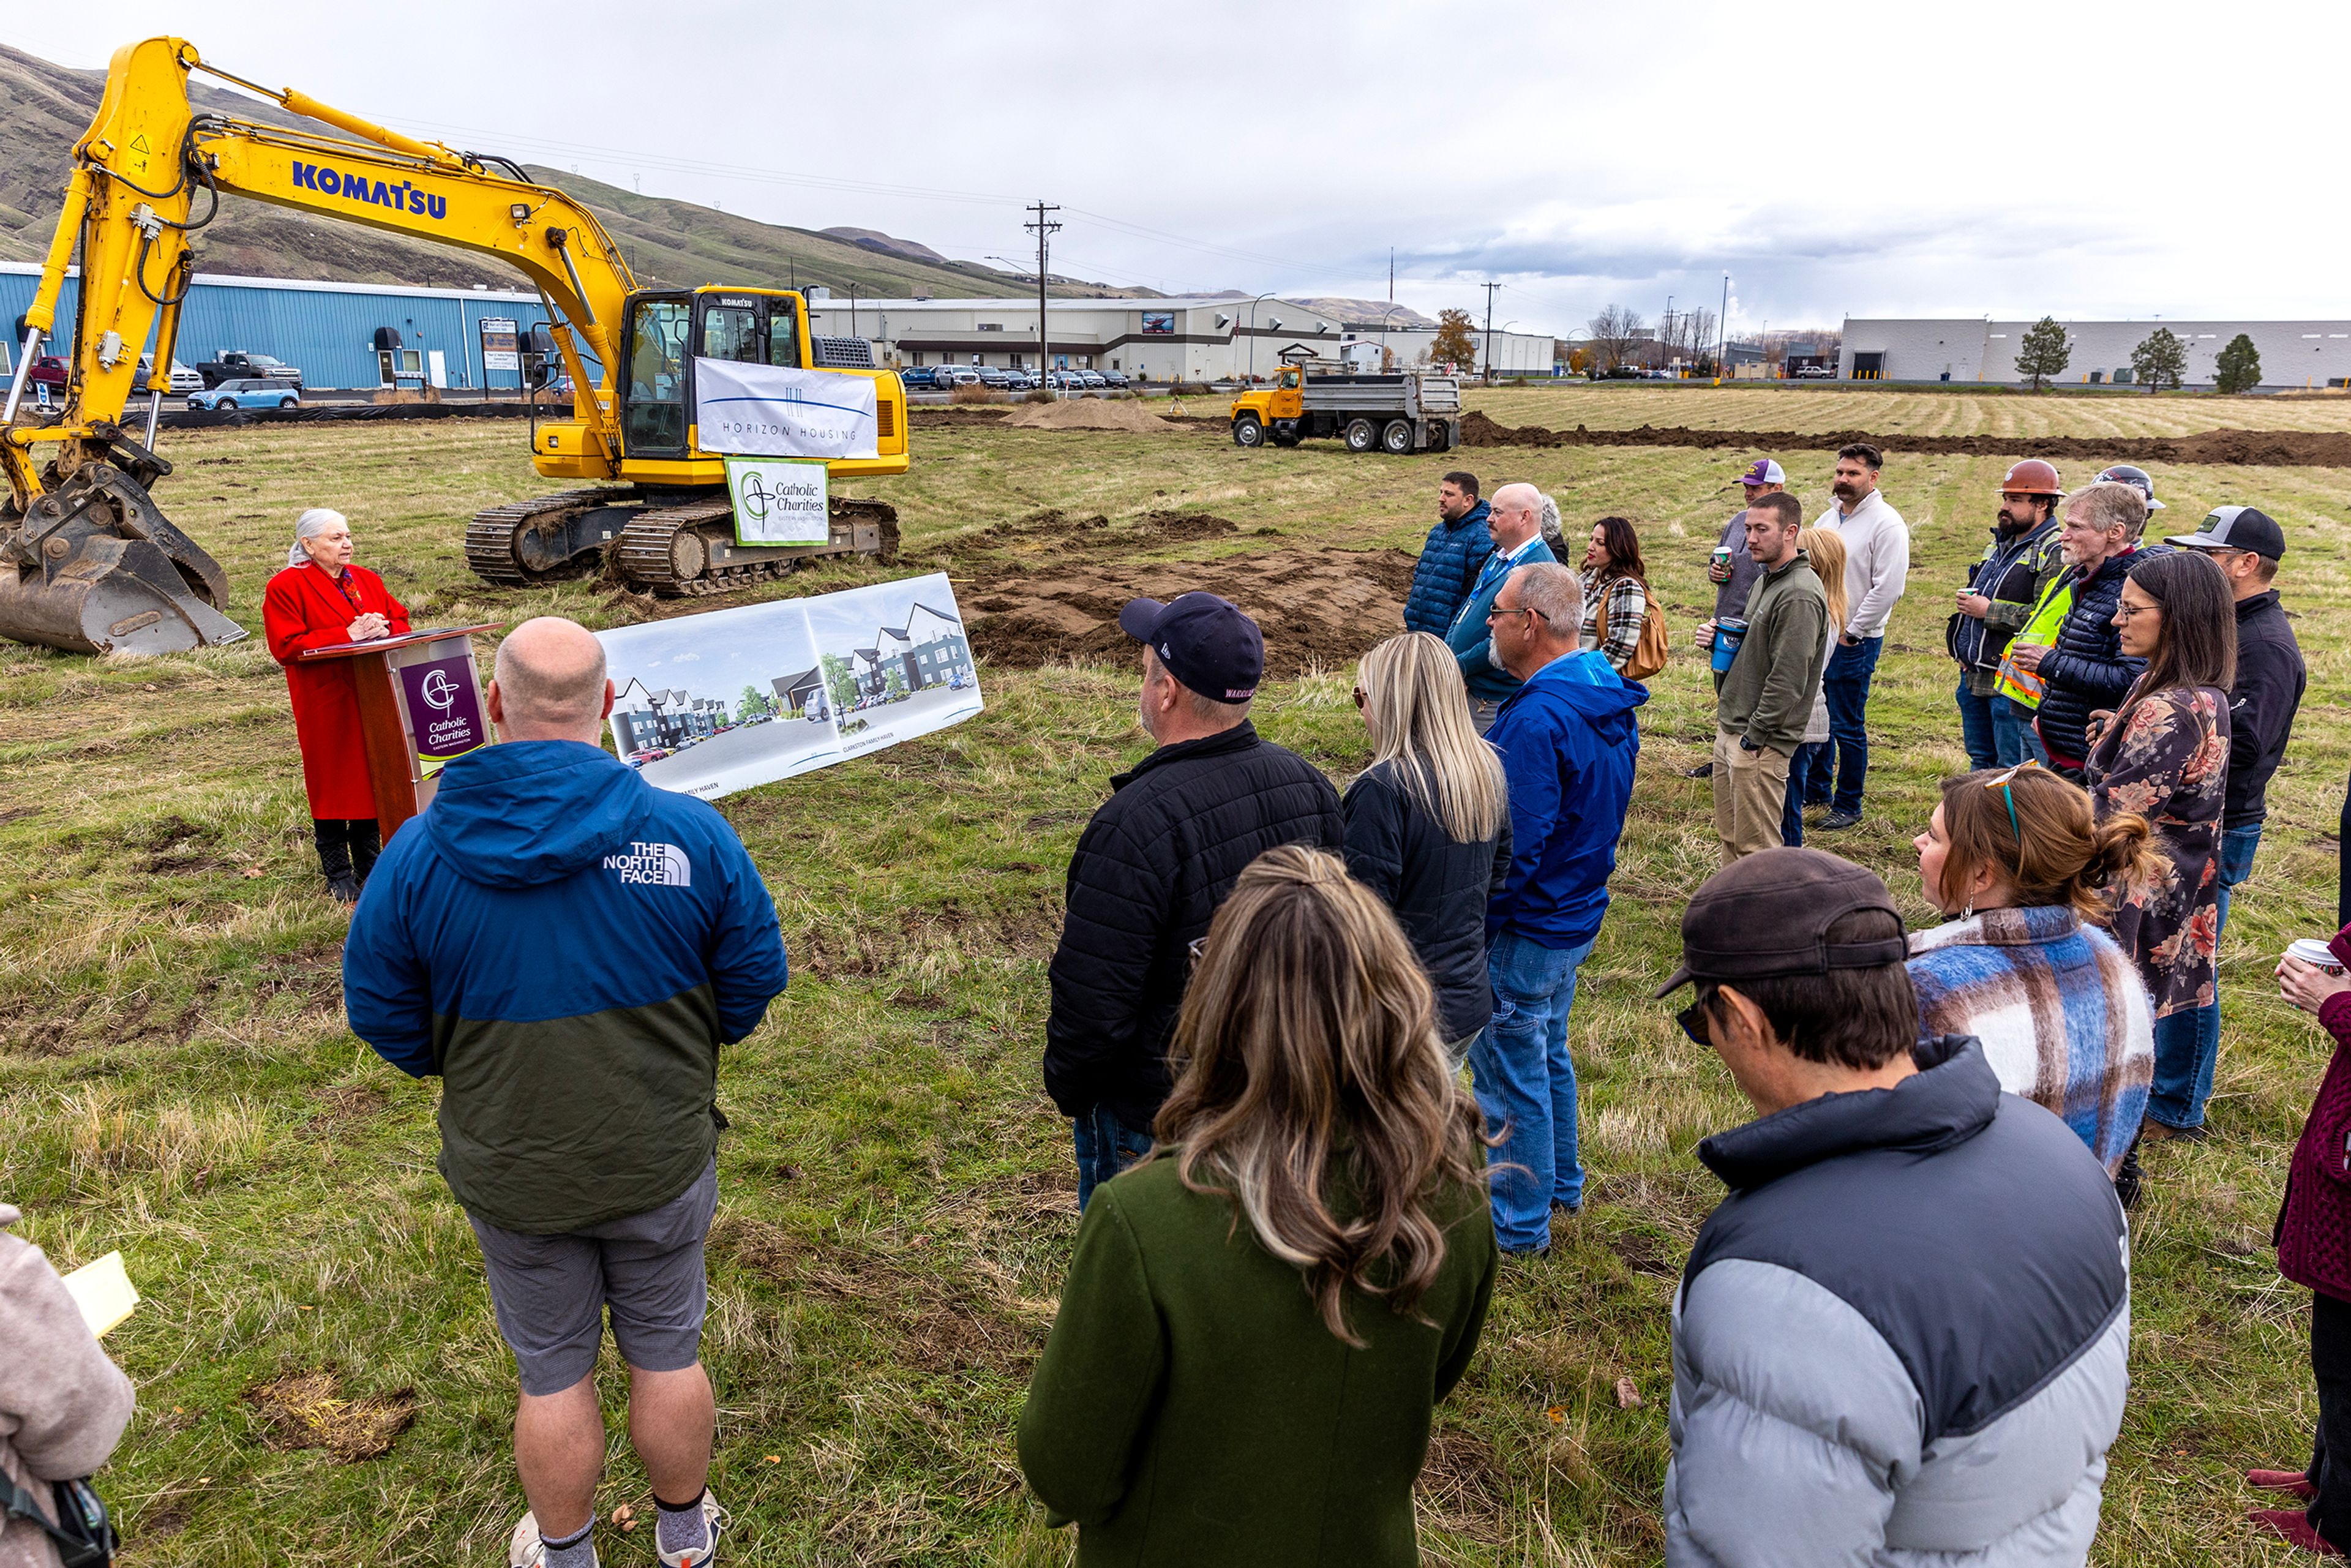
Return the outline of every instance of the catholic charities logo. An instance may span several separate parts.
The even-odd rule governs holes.
[[[682,849],[670,843],[636,841],[631,844],[629,852],[608,855],[603,861],[604,868],[616,871],[624,883],[684,887],[690,886],[691,864]]]

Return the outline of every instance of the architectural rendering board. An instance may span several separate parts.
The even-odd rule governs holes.
[[[961,615],[947,578],[938,574],[822,595],[744,606],[600,632],[617,694],[611,724],[617,754],[661,788],[709,800],[823,766],[949,726],[979,712],[983,706]]]

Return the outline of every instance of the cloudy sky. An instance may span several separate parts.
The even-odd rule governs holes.
[[[59,63],[98,67],[118,43],[176,28],[226,68],[413,130],[783,224],[879,227],[967,259],[1023,256],[1022,202],[1061,203],[1054,270],[1168,291],[1228,287],[1385,298],[1393,246],[1396,298],[1419,308],[1484,308],[1483,280],[1499,280],[1493,321],[1567,333],[1610,302],[1656,314],[1730,295],[1733,332],[1873,315],[2270,317],[2338,315],[2351,206],[2325,178],[2342,137],[2351,5],[1983,3],[1962,7],[1801,4],[903,4],[789,6],[702,0],[317,5],[114,0],[105,6],[14,5],[0,37]]]

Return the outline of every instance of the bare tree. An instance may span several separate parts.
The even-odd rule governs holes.
[[[1603,371],[1612,371],[1624,364],[1636,342],[1640,341],[1646,331],[1646,324],[1638,312],[1612,304],[1588,321],[1589,348]]]

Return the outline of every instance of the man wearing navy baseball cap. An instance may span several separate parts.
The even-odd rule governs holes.
[[[1065,926],[1049,971],[1051,996],[1042,1072],[1049,1093],[1073,1124],[1081,1209],[1097,1186],[1150,1150],[1153,1122],[1172,1084],[1165,1054],[1190,973],[1193,948],[1243,869],[1264,851],[1291,842],[1341,852],[1344,831],[1340,800],[1331,782],[1309,762],[1257,735],[1249,710],[1264,672],[1264,647],[1259,626],[1235,605],[1208,592],[1188,592],[1167,602],[1136,598],[1122,610],[1119,625],[1144,648],[1138,720],[1158,748],[1111,783],[1113,791],[1082,831],[1067,875]]]
[[[2286,543],[2280,524],[2257,507],[2233,505],[2215,508],[2194,533],[2168,536],[2166,543],[2200,551],[2220,568],[2233,593],[2238,656],[2231,695],[2231,742],[2220,847],[2217,920],[2225,930],[2233,888],[2250,878],[2266,816],[2266,787],[2280,765],[2306,685],[2306,668],[2274,584]],[[2198,1010],[2198,1087],[2210,1082],[2206,1065],[2218,1056],[2220,1012],[2216,1001]],[[2201,1125],[2202,1097],[2196,1094],[2189,1109],[2192,1124]]]

